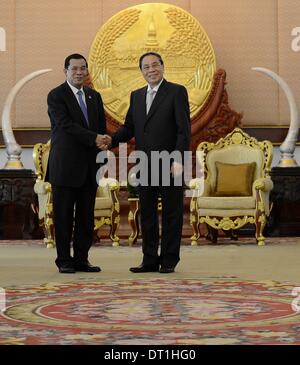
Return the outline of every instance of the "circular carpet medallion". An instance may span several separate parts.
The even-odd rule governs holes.
[[[240,281],[232,279],[203,279],[169,280],[148,278],[150,279],[100,282],[79,281],[75,283],[50,283],[38,286],[11,287],[6,289],[6,308],[0,318],[0,344],[103,344],[107,345],[118,344],[136,345],[145,344],[169,345],[182,344],[190,345],[207,344],[300,344],[300,315],[294,311],[291,304],[294,298],[292,294],[293,286],[270,281],[265,282]]]

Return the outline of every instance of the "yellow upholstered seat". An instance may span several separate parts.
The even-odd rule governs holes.
[[[190,207],[190,220],[193,228],[192,245],[196,245],[200,236],[199,223],[205,223],[214,229],[233,230],[238,229],[248,223],[256,224],[256,240],[259,245],[264,245],[265,241],[263,230],[270,212],[269,194],[273,187],[272,181],[269,175],[272,158],[273,148],[271,142],[267,141],[260,142],[246,134],[241,129],[236,128],[229,134],[215,143],[201,142],[197,149],[197,156],[201,157],[205,174],[204,187],[200,185],[195,179],[191,180],[190,187],[193,191]],[[199,195],[200,187],[203,192]],[[250,189],[246,188],[249,183]]]
[[[46,173],[50,147],[50,141],[46,144],[39,143],[35,145],[33,151],[33,158],[35,166],[37,179],[34,186],[34,190],[38,198],[38,205],[36,209],[38,213],[39,223],[43,228],[45,237],[44,241],[47,247],[55,247],[55,242],[52,203],[51,184],[44,181]],[[120,218],[119,214],[120,208],[117,193],[119,189],[119,184],[116,179],[108,178],[101,178],[96,195],[94,214],[94,230],[98,231],[103,224],[110,225],[110,232],[109,236],[112,241],[114,246],[118,246],[120,240],[116,233],[117,228],[119,224]]]

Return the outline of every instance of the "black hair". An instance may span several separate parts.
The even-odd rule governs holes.
[[[142,62],[145,57],[151,55],[156,56],[159,60],[162,66],[164,64],[161,56],[159,56],[161,55],[155,52],[148,52],[144,54],[140,57],[139,62],[139,68],[142,69]]]
[[[73,54],[72,54],[67,57],[66,58],[64,63],[64,67],[66,70],[69,66],[71,58],[72,59],[84,59],[86,64],[86,67],[88,67],[88,64],[86,58],[80,54],[75,53]]]

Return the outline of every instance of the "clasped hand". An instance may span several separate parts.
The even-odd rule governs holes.
[[[102,150],[108,150],[111,146],[111,142],[112,140],[110,136],[105,134],[105,135],[98,134],[95,141],[97,148],[101,149]]]

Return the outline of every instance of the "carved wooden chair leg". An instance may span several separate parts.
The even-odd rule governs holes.
[[[263,231],[266,224],[266,217],[264,213],[260,213],[260,214],[256,216],[256,222],[255,220],[256,230],[256,235],[255,233],[257,244],[260,246],[264,246],[265,244],[265,238],[263,235]]]
[[[44,243],[45,243],[47,248],[53,248],[55,247],[54,234],[54,226],[53,221],[51,217],[46,217],[45,220],[43,227],[45,237],[44,239]]]
[[[111,223],[110,236],[109,234],[111,241],[112,239],[113,244],[111,245],[115,246],[119,246],[120,240],[120,238],[116,235],[116,231],[119,225],[120,218],[118,212],[114,211],[112,213],[111,219]]]
[[[191,224],[193,230],[193,234],[191,238],[191,245],[198,245],[198,240],[200,237],[200,223],[198,220],[198,215],[191,214],[190,220],[190,224]]]
[[[131,233],[128,239],[129,246],[131,246],[135,244],[137,240],[139,233],[139,224],[138,219],[139,207],[139,203],[138,199],[129,198],[130,210],[128,216],[128,222],[131,228]]]

